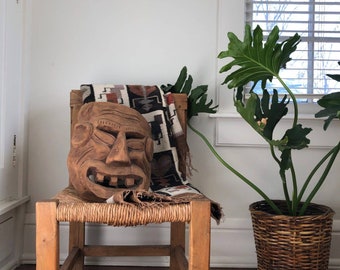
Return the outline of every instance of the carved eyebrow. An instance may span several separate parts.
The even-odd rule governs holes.
[[[120,126],[120,129],[115,130],[111,128],[113,126],[97,126],[97,129],[101,131],[109,134],[114,136],[116,138],[119,132],[124,132],[125,134],[126,139],[141,139],[145,138],[145,134],[143,132],[139,132],[139,129],[135,128],[136,127],[131,127],[131,130],[130,127]]]
[[[132,137],[139,138],[143,138],[147,136],[148,136],[148,132],[140,125],[140,122],[137,122],[131,125],[126,125],[125,121],[119,122],[117,122],[111,119],[107,119],[103,118],[105,119],[99,119],[97,120],[95,126],[96,124],[97,128],[101,130],[115,135],[119,132],[121,131],[125,132],[127,138],[134,138]]]
[[[122,127],[122,125],[113,121],[109,120],[101,119],[97,121],[97,128],[101,130],[110,132],[111,131],[119,131]]]

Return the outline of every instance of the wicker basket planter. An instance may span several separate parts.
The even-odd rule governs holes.
[[[304,269],[309,270],[314,269],[323,270],[328,268],[331,241],[332,225],[334,212],[331,208],[321,205],[315,204],[311,204],[305,216],[296,217],[281,215],[276,215],[271,212],[269,206],[263,201],[252,203],[249,208],[252,218],[258,266],[258,270],[285,269]],[[274,201],[281,209],[285,208],[285,201]]]

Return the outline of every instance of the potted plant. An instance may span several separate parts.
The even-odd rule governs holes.
[[[234,104],[238,113],[254,130],[261,137],[267,142],[269,150],[278,167],[278,184],[282,185],[283,195],[283,200],[271,199],[261,188],[256,185],[256,180],[250,180],[224,160],[216,151],[204,135],[196,129],[188,122],[189,127],[203,139],[218,160],[227,168],[261,196],[264,200],[250,205],[250,210],[252,218],[258,262],[258,269],[327,269],[329,256],[332,226],[333,210],[328,207],[312,203],[314,197],[326,179],[340,149],[340,142],[336,145],[315,165],[299,190],[292,155],[293,151],[307,148],[310,141],[307,136],[312,130],[302,126],[299,122],[298,103],[296,97],[285,81],[280,77],[280,71],[291,60],[290,55],[295,51],[301,37],[297,34],[279,43],[279,29],[275,27],[264,42],[262,30],[259,26],[253,31],[247,24],[243,41],[239,40],[235,34],[228,33],[229,40],[228,49],[219,53],[218,58],[232,58],[232,61],[221,68],[220,73],[229,72],[224,81],[230,89],[234,89]],[[206,90],[203,85],[191,90],[192,79],[190,75],[187,79],[186,72],[182,71],[175,85],[168,85],[166,90],[176,92],[186,92],[189,97],[189,119],[200,112],[215,112],[216,107],[211,107],[212,101],[207,103]],[[293,108],[293,118],[291,127],[277,139],[273,137],[275,127],[288,112],[288,105],[291,101]],[[266,84],[274,78],[282,85],[286,92],[284,96],[280,99],[276,88],[270,92]],[[257,94],[253,90],[257,83],[261,83],[262,95]],[[245,99],[245,86],[251,84],[249,99]],[[329,107],[327,111],[318,116],[326,116],[330,111]],[[313,182],[312,178],[317,176],[318,180]],[[316,174],[318,170],[322,170],[321,174]],[[317,183],[311,188],[312,183]]]

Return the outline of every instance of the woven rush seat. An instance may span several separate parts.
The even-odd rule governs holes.
[[[80,198],[72,187],[68,187],[55,196],[58,201],[56,217],[58,221],[103,223],[114,226],[130,226],[145,225],[149,223],[180,222],[190,222],[191,216],[191,207],[190,202],[146,202],[142,204],[122,203],[124,204],[106,203],[100,203],[86,202]]]

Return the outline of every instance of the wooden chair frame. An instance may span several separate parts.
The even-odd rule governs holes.
[[[67,208],[72,208],[72,204],[63,203],[55,199],[36,202],[36,270],[54,270],[59,269],[60,260],[59,255],[59,221],[69,221],[69,254],[64,263],[60,269],[67,269],[80,270],[84,269],[84,256],[170,256],[170,270],[205,270],[209,269],[210,261],[210,229],[211,225],[210,210],[211,202],[207,199],[193,200],[185,204],[188,210],[188,217],[184,220],[176,217],[169,219],[165,218],[161,222],[171,222],[169,244],[165,245],[119,246],[112,245],[108,246],[88,245],[85,242],[85,222],[92,222],[85,215],[77,220],[68,220],[64,218],[60,219],[58,214],[62,205]],[[181,123],[186,135],[186,121],[187,99],[186,95],[178,94],[174,95],[176,109]],[[79,90],[72,90],[70,95],[71,117],[71,122],[72,128],[76,121],[78,112],[82,104],[82,92]],[[186,223],[190,224],[189,227],[188,257],[186,257],[185,250],[185,243]],[[118,217],[113,216],[108,218],[113,221]],[[146,219],[145,223],[154,222]],[[160,211],[156,207],[153,211]],[[103,206],[111,207],[104,203]]]

